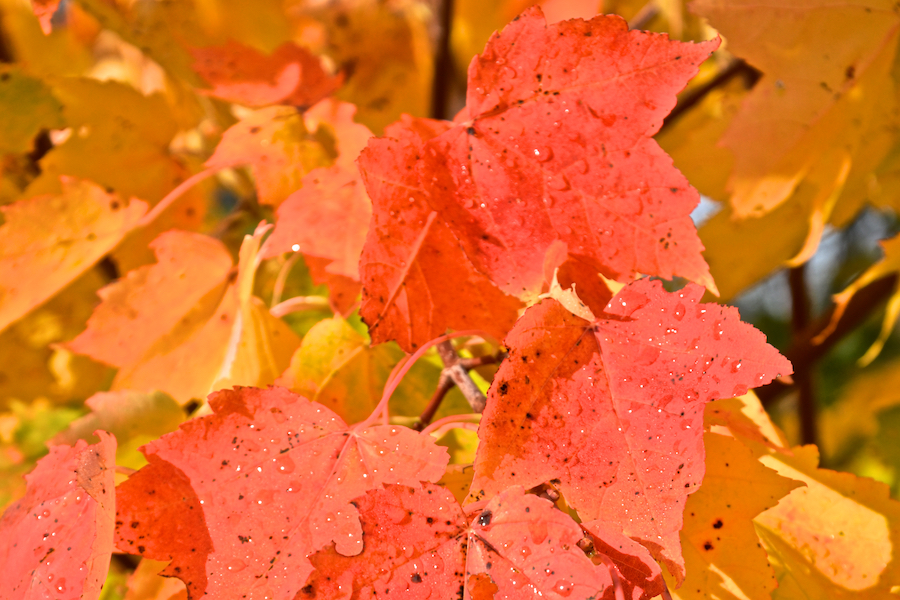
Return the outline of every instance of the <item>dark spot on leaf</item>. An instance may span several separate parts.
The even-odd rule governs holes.
[[[414,573],[411,577],[411,581],[414,583],[420,583],[422,582],[422,578],[418,573]]]
[[[492,516],[492,512],[489,510],[484,510],[480,515],[478,521],[481,526],[488,526],[491,522]]]

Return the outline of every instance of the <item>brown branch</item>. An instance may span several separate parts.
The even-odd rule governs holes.
[[[471,378],[465,368],[460,362],[460,358],[449,340],[436,345],[436,349],[445,366],[444,370],[459,389],[468,402],[475,413],[483,413],[486,402],[486,398]]]
[[[420,416],[416,429],[420,431],[430,423],[447,393],[456,385],[445,370],[441,372],[436,390],[422,414]]]
[[[799,394],[798,408],[801,434],[801,443],[806,444],[815,444],[817,440],[817,404],[814,391],[814,383],[813,378],[815,366],[815,362],[796,364],[793,379],[798,388]],[[789,270],[788,275],[792,301],[792,319],[791,326],[793,339],[798,339],[809,325],[809,301],[805,278],[805,263]]]
[[[440,4],[440,18],[438,38],[436,42],[436,49],[434,71],[432,85],[431,110],[431,117],[435,119],[448,119],[447,111],[449,95],[452,88],[454,73],[452,55],[450,43],[454,9],[454,0],[442,0]]]
[[[441,373],[436,390],[420,417],[416,429],[420,431],[426,427],[432,420],[445,396],[454,386],[459,387],[475,413],[482,413],[487,400],[467,372],[484,365],[495,364],[503,360],[506,355],[502,350],[496,354],[470,358],[460,358],[448,340],[437,346],[437,350],[445,366]]]
[[[828,328],[835,313],[836,306],[832,305],[828,311],[820,317],[809,323],[799,335],[795,336],[790,347],[783,353],[793,365],[796,372],[806,369],[829,351],[848,334],[854,331],[878,309],[895,291],[898,281],[898,274],[893,274],[877,280],[862,288],[851,298],[839,321],[824,340],[817,344],[812,341],[822,332]],[[764,405],[770,405],[788,392],[795,388],[778,380],[755,391]]]
[[[502,351],[495,355],[488,355],[470,358],[459,358],[459,364],[468,371],[477,368],[481,366],[499,363],[506,357],[506,353]]]
[[[736,77],[740,76],[744,78],[745,84],[748,89],[752,88],[763,74],[759,71],[741,59],[733,59],[728,65],[709,81],[685,93],[675,107],[664,120],[661,130],[669,126],[684,113],[698,104],[709,94],[716,89],[725,85]]]

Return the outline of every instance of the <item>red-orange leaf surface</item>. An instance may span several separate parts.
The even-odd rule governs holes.
[[[303,590],[304,596],[318,600],[407,597],[413,600],[429,598],[568,598],[572,600],[614,598],[610,568],[594,563],[577,545],[586,534],[569,515],[556,509],[550,502],[534,495],[526,495],[519,485],[504,491],[472,518],[467,518],[449,491],[440,487],[427,485],[421,490],[395,486],[370,492],[354,501],[358,505],[364,529],[365,548],[359,556],[345,557],[328,547],[311,558],[316,570]],[[657,579],[652,588],[628,587],[636,592],[630,598],[652,597],[662,590],[657,566]],[[614,532],[608,546],[626,545],[630,540]]]
[[[640,273],[665,277],[682,276],[715,290],[690,215],[700,198],[652,138],[680,91],[719,42],[680,43],[660,34],[628,30],[625,20],[613,15],[547,25],[539,8],[528,10],[489,41],[483,53],[472,61],[469,70],[466,117],[451,125],[408,119],[385,131],[389,139],[374,140],[359,160],[375,212],[375,233],[368,239],[362,262],[364,289],[363,316],[378,329],[418,329],[397,305],[403,302],[399,288],[408,296],[439,292],[416,275],[417,267],[425,268],[422,252],[429,252],[431,277],[470,279],[473,266],[506,293],[523,299],[540,292],[546,251],[557,241],[565,243],[569,254],[608,276],[625,281]],[[431,248],[444,236],[463,249],[439,254]],[[459,308],[444,318],[461,329]],[[470,322],[478,317],[478,305],[464,314]],[[401,245],[388,238],[406,239]]]
[[[373,342],[395,340],[408,352],[452,328],[463,329],[482,329],[501,339],[516,320],[519,301],[505,295],[484,275],[476,270],[449,229],[429,205],[427,192],[415,171],[427,141],[450,126],[442,122],[408,118],[385,129],[389,137],[372,140],[360,157],[361,172],[373,205],[374,214],[359,265],[365,292],[360,313],[368,325]]]
[[[340,85],[340,78],[330,76],[323,70],[320,60],[305,49],[289,42],[280,46],[270,55],[264,55],[257,50],[230,40],[223,46],[191,49],[195,61],[192,68],[213,87],[209,94],[227,101],[258,107],[276,104],[284,104],[307,107],[333,92]]]
[[[305,255],[328,260],[325,273],[359,280],[359,258],[365,240],[371,214],[371,204],[355,166],[350,170],[338,164],[331,167],[315,169],[303,178],[302,187],[287,198],[277,211],[277,226],[266,243],[264,256],[269,257],[293,250],[301,252]]]
[[[678,534],[685,498],[698,487],[704,475],[703,408],[708,400],[737,395],[791,371],[791,364],[765,342],[765,336],[740,320],[736,309],[698,302],[704,290],[694,284],[679,292],[667,293],[659,282],[643,278],[623,288],[607,305],[606,313],[592,323],[570,313],[557,302],[549,299],[529,309],[506,339],[510,354],[494,378],[479,430],[480,439],[470,500],[493,496],[512,484],[531,486],[556,479],[567,501],[584,520],[600,519],[614,525],[627,536],[639,540],[679,578],[683,570]]]
[[[446,450],[408,428],[383,425],[350,428],[330,410],[281,388],[237,388],[210,395],[214,414],[184,423],[179,430],[142,448],[149,464],[118,487],[117,542],[119,549],[159,560],[173,560],[163,573],[184,580],[192,600],[207,594],[218,599],[259,598],[292,598],[300,591],[312,569],[306,555],[333,542],[342,554],[357,554],[363,547],[358,511],[349,501],[387,482],[417,487],[420,481],[437,481],[442,475],[448,461]]]
[[[96,600],[106,577],[112,550],[115,509],[114,490],[115,438],[99,430],[100,443],[92,445],[80,440],[74,447],[60,446],[52,447],[48,456],[40,460],[32,473],[27,476],[27,494],[6,511],[0,521],[0,596],[6,600]]]

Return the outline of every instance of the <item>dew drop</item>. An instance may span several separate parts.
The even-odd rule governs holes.
[[[517,76],[517,71],[508,65],[505,65],[500,68],[501,77],[507,79],[515,79]]]
[[[675,308],[674,312],[674,316],[676,320],[681,321],[685,314],[685,307],[683,303],[678,303]]]
[[[529,532],[534,543],[539,544],[545,540],[548,534],[548,528],[546,523],[542,521],[529,522]]]
[[[553,587],[553,590],[561,596],[568,597],[572,592],[573,587],[571,583],[565,580],[561,580],[556,582]]]
[[[533,150],[534,155],[539,162],[547,162],[553,158],[553,152],[551,148],[547,147],[540,147]]]
[[[226,569],[232,572],[238,572],[243,570],[248,566],[243,560],[239,559],[233,559],[226,564]]]
[[[564,191],[570,189],[571,187],[569,182],[565,175],[561,174],[548,177],[547,182],[547,186],[551,189],[558,191]]]
[[[283,455],[274,460],[277,473],[288,474],[292,473],[295,469],[295,463],[289,456]]]

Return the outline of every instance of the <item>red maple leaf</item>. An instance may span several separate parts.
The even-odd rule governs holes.
[[[493,496],[514,483],[529,487],[553,481],[584,520],[604,520],[645,545],[679,577],[684,573],[679,540],[685,498],[698,487],[704,475],[703,410],[706,401],[738,395],[791,371],[791,364],[766,342],[763,334],[740,321],[737,309],[699,302],[703,289],[692,284],[680,292],[666,293],[660,282],[644,278],[623,288],[606,307],[606,313],[592,323],[572,314],[554,300],[546,300],[528,310],[505,339],[511,353],[494,378],[479,430],[479,445],[470,501]]]
[[[360,314],[368,325],[373,342],[396,340],[407,352],[442,334],[449,328],[466,329],[482,329],[500,339],[515,322],[520,302],[504,294],[484,275],[476,270],[449,229],[429,206],[427,196],[416,173],[416,167],[426,142],[450,126],[442,122],[406,117],[385,130],[389,137],[372,140],[361,155],[360,164],[367,191],[373,200],[373,217],[360,262],[364,294]]]
[[[113,544],[114,512],[114,472],[116,439],[104,431],[96,431],[101,441],[92,446],[81,440],[74,446],[52,446],[49,455],[40,460],[32,473],[27,476],[27,491],[25,496],[6,510],[0,522],[0,537],[6,542],[0,545],[0,588],[4,599],[52,598],[60,600],[96,600],[107,575]]]
[[[230,40],[223,46],[191,49],[194,60],[193,69],[205,80],[214,87],[206,93],[227,101],[254,107],[282,104],[308,107],[336,90],[341,82],[341,78],[328,75],[324,70],[319,59],[307,50],[290,42],[281,45],[268,56],[257,50]]]
[[[442,476],[448,460],[447,451],[409,428],[384,425],[350,427],[325,407],[280,388],[237,388],[213,393],[208,400],[215,414],[184,423],[179,430],[141,448],[150,463],[118,487],[116,543],[120,549],[155,559],[173,561],[162,574],[183,579],[193,600],[206,594],[223,599],[252,597],[291,598],[300,591],[312,569],[306,555],[332,542],[344,554],[358,553],[363,546],[357,510],[349,501],[370,489],[389,483],[417,486],[420,481],[436,481]]]
[[[289,196],[277,209],[277,224],[263,251],[263,256],[267,258],[291,251],[298,251],[308,256],[327,260],[326,273],[359,281],[359,260],[371,216],[371,204],[355,168],[351,171],[339,165],[315,169],[303,178],[301,188]]]
[[[368,238],[361,265],[364,287],[362,314],[377,335],[413,336],[414,346],[444,330],[429,330],[426,336],[414,309],[405,307],[404,299],[443,293],[436,280],[472,281],[484,275],[507,294],[528,300],[541,290],[547,250],[564,243],[569,255],[608,277],[628,281],[638,272],[665,277],[682,276],[715,290],[690,214],[700,198],[652,138],[675,103],[676,95],[718,44],[718,40],[696,44],[673,41],[665,35],[629,30],[624,20],[614,15],[547,25],[539,8],[532,8],[496,35],[470,64],[466,111],[454,124],[407,119],[386,130],[387,139],[373,140],[358,161],[374,207],[375,229]],[[460,290],[456,304],[445,310],[439,324],[460,328],[495,326],[503,311],[483,315],[481,299]],[[426,313],[434,304],[421,303]]]
[[[420,490],[398,486],[372,491],[354,501],[359,509],[364,528],[365,550],[357,556],[345,557],[329,547],[310,557],[316,569],[299,597],[319,600],[405,597],[414,598],[530,598],[535,597],[581,599],[614,598],[613,572],[622,580],[618,563],[595,564],[579,546],[586,532],[569,516],[547,500],[526,493],[519,485],[506,490],[473,515],[467,517],[448,490],[427,484]],[[632,599],[649,598],[663,591],[660,568],[650,561],[656,569],[652,579],[637,577],[641,585],[623,584]],[[605,532],[611,537],[596,542],[611,547],[637,546],[616,532]],[[627,550],[616,555],[621,560]]]

